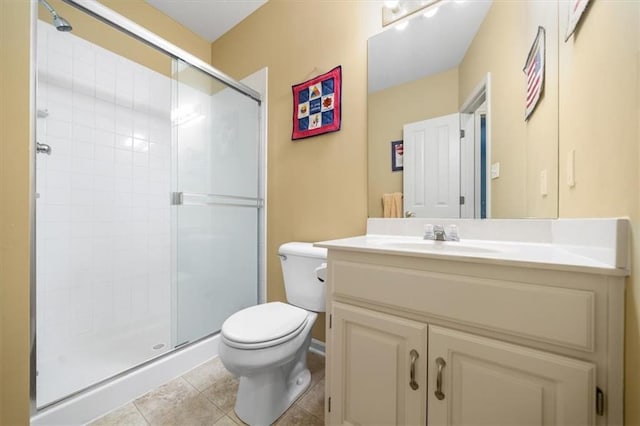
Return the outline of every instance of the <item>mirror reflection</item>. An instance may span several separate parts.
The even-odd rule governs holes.
[[[557,217],[558,169],[558,4],[530,0],[517,2],[442,0],[368,39],[368,217],[443,217],[488,218]],[[524,68],[540,27],[544,27],[544,85],[535,108],[526,121],[527,76]]]

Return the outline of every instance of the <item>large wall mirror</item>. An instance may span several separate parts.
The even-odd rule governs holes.
[[[370,38],[368,47],[368,217],[413,217],[518,218],[530,217],[555,218],[558,212],[558,3],[534,1],[502,1],[442,0]],[[526,121],[527,76],[523,70],[540,26],[544,28],[544,89],[535,109]],[[388,204],[397,201],[401,192],[403,206],[395,211]]]

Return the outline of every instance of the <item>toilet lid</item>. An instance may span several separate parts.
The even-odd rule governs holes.
[[[234,342],[248,344],[266,342],[278,339],[288,335],[296,331],[304,324],[309,312],[305,310],[294,306],[279,302],[271,302],[250,307],[235,313],[228,318],[222,325],[222,335],[227,339]]]

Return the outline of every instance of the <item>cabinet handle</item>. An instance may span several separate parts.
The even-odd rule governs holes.
[[[419,386],[415,379],[415,370],[416,362],[419,357],[419,356],[418,352],[414,349],[412,349],[410,353],[411,358],[410,373],[410,385],[411,389],[416,390],[420,387]]]
[[[436,360],[437,369],[436,389],[434,393],[438,400],[442,400],[445,398],[445,394],[442,391],[442,371],[446,364],[445,360],[439,356]]]

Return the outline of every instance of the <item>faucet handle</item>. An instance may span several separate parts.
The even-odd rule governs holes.
[[[424,234],[423,239],[428,240],[433,240],[434,238],[434,226],[431,224],[425,224],[424,227]]]
[[[446,241],[447,237],[445,231],[444,226],[440,225],[434,225],[434,240],[437,241]]]
[[[451,241],[459,241],[459,237],[457,225],[453,224],[451,226],[450,224],[446,233],[447,235],[447,239]]]

